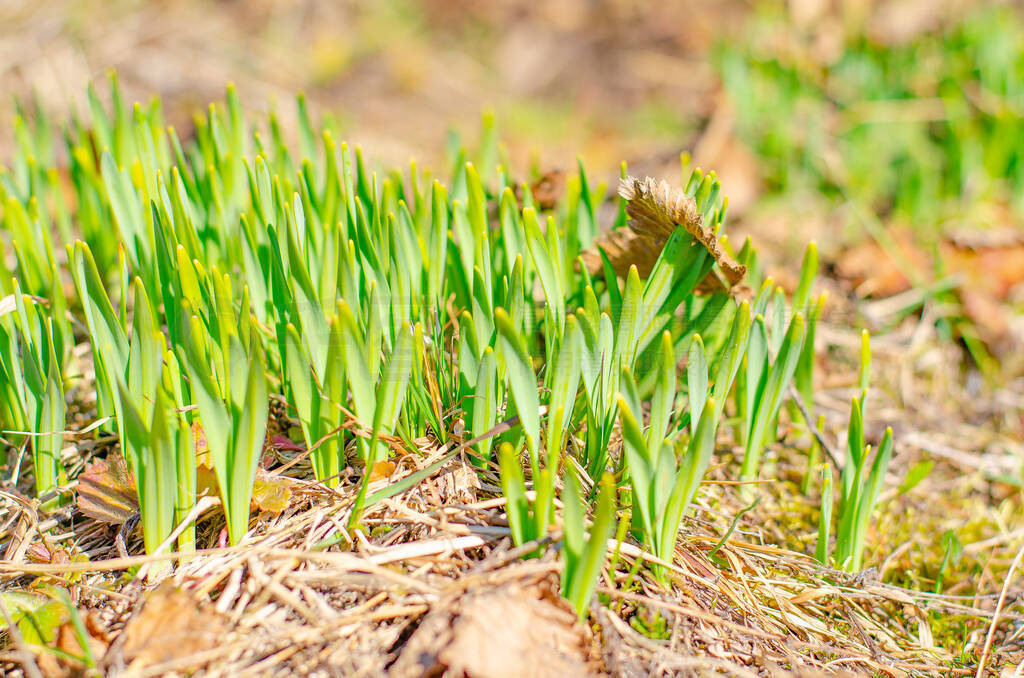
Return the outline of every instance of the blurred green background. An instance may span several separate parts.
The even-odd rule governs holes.
[[[250,110],[276,108],[286,123],[293,117],[292,94],[305,91],[315,114],[332,116],[343,137],[364,147],[369,158],[389,164],[416,160],[440,168],[450,127],[473,139],[482,111],[494,110],[513,169],[521,178],[574,165],[577,154],[611,183],[625,159],[633,172],[678,179],[680,152],[691,152],[697,165],[717,170],[730,197],[730,233],[753,234],[771,261],[788,264],[815,237],[842,292],[857,298],[902,297],[870,322],[890,325],[934,301],[943,309],[935,321],[991,373],[1002,359],[1004,372],[1024,371],[1024,190],[1024,18],[1014,4],[943,0],[792,0],[788,2],[640,2],[633,0],[530,2],[519,0],[379,0],[375,2],[173,0],[154,2],[46,1],[0,4],[0,89],[11,98],[37,97],[40,106],[59,115],[85,110],[85,86],[115,69],[129,97],[163,96],[169,121],[187,137],[193,116],[233,81]],[[9,148],[11,125],[2,125],[0,143]]]

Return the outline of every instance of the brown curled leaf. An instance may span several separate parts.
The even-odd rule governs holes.
[[[107,459],[100,459],[88,465],[79,477],[77,505],[80,512],[101,522],[118,525],[123,524],[139,510],[134,478],[130,475],[123,457],[118,453],[111,453]]]
[[[678,225],[682,226],[699,242],[705,247],[718,264],[730,286],[738,285],[746,273],[746,267],[739,264],[725,252],[714,232],[703,226],[701,215],[697,211],[695,199],[686,195],[682,189],[672,187],[664,180],[659,182],[649,176],[642,180],[633,177],[628,177],[620,182],[619,194],[628,201],[625,209],[630,217],[630,227],[639,234],[653,239],[662,246]]]
[[[746,273],[746,267],[738,263],[726,253],[714,232],[704,226],[694,198],[686,195],[684,191],[649,177],[642,179],[628,177],[620,182],[619,195],[627,200],[626,210],[630,228],[611,231],[599,238],[594,248],[583,255],[584,262],[591,274],[600,271],[602,261],[597,249],[604,251],[617,275],[624,278],[631,265],[635,265],[642,278],[648,276],[665,244],[677,226],[681,226],[708,251],[718,265],[721,275],[714,271],[698,284],[697,291],[704,294],[730,290],[741,282]]]

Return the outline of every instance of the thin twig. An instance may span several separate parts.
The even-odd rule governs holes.
[[[819,445],[829,458],[835,468],[841,470],[842,466],[839,462],[837,456],[829,444],[825,439],[823,433],[817,428],[795,388],[794,384],[790,384],[789,389],[791,397],[796,403],[810,431],[817,441]]]
[[[1021,560],[1024,555],[1024,544],[1018,551],[1008,571],[1002,587],[995,611],[992,618],[986,637],[983,649],[975,676],[981,678],[987,661],[995,631],[999,620],[999,616],[1004,605],[1006,596],[1015,571]]]

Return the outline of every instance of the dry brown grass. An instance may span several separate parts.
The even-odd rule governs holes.
[[[216,548],[223,521],[212,500],[200,522],[200,553],[192,556],[149,557],[117,555],[142,550],[136,534],[119,548],[116,528],[59,512],[50,517],[13,489],[4,493],[7,557],[0,567],[4,590],[17,588],[42,575],[63,577],[87,619],[102,672],[111,675],[452,675],[493,676],[522,675],[528,667],[550,667],[550,675],[679,675],[876,674],[889,675],[972,675],[972,660],[954,656],[963,648],[976,663],[986,642],[992,646],[987,665],[1005,672],[1021,661],[1021,582],[1004,576],[1023,543],[1021,493],[993,476],[1019,458],[1015,432],[993,425],[1013,415],[1019,384],[983,401],[943,390],[957,384],[951,352],[921,323],[875,338],[874,352],[881,383],[871,396],[869,430],[896,423],[898,446],[869,548],[870,571],[853,576],[823,568],[812,559],[815,510],[799,491],[806,434],[792,426],[770,453],[759,505],[729,526],[744,507],[733,478],[729,435],[720,440],[720,462],[708,476],[678,546],[666,588],[643,567],[654,559],[628,542],[613,548],[613,567],[603,573],[589,623],[580,626],[558,593],[559,561],[552,550],[543,559],[519,560],[532,546],[512,547],[494,472],[476,475],[459,456],[411,490],[379,504],[363,521],[368,533],[346,531],[358,475],[353,468],[337,492],[311,483],[302,465],[291,465],[292,499],[286,512],[255,516],[249,537],[237,547]],[[846,398],[855,378],[852,360],[856,336],[832,324],[822,338],[829,356],[817,405],[828,421],[823,436],[833,445],[845,419]],[[937,536],[951,526],[965,542],[963,561],[947,573],[945,595],[925,593],[941,557]],[[42,543],[88,553],[90,562],[35,564],[25,559],[31,545]],[[384,484],[429,465],[450,450],[423,439]],[[910,465],[926,455],[938,466],[923,483],[902,496],[896,490]],[[63,675],[70,665],[44,653],[33,660],[50,675]],[[83,456],[109,452],[109,446],[88,443],[73,450]],[[991,637],[989,630],[1004,582],[1007,588]],[[16,673],[17,654],[8,651],[8,670]],[[848,326],[838,305],[831,318]]]

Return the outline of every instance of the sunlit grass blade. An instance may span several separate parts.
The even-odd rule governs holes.
[[[506,500],[505,509],[514,543],[521,545],[532,538],[529,502],[526,496],[525,483],[518,455],[510,443],[503,443],[499,446],[498,455],[502,492]]]
[[[768,370],[763,389],[759,389],[756,399],[752,401],[752,424],[743,459],[741,477],[746,480],[755,480],[770,424],[775,421],[782,403],[783,397],[795,371],[804,339],[804,320],[802,314],[798,313],[792,319],[773,362]]]
[[[715,401],[712,397],[707,402],[695,433],[688,443],[684,454],[680,460],[671,494],[664,510],[664,522],[661,528],[659,557],[671,562],[677,535],[684,512],[693,499],[710,463],[714,450],[717,425]]]
[[[547,466],[554,467],[563,448],[567,427],[571,420],[578,390],[580,377],[580,355],[582,351],[582,338],[578,322],[573,314],[566,316],[566,326],[560,347],[554,357],[555,361],[551,374],[551,392],[548,408],[548,423],[546,441],[548,455]]]
[[[827,465],[823,465],[820,472],[821,476],[821,505],[815,559],[823,565],[828,565],[828,553],[833,505],[833,476],[831,468]]]
[[[687,371],[687,379],[691,428],[691,435],[695,437],[698,426],[708,395],[708,364],[705,356],[704,343],[699,334],[692,337],[688,356]]]
[[[609,473],[602,477],[599,487],[592,525],[588,535],[584,537],[583,517],[581,511],[581,499],[575,475],[570,470],[565,477],[565,494],[563,501],[566,518],[565,525],[565,573],[563,577],[563,593],[575,608],[580,619],[584,618],[605,561],[608,543],[615,525],[616,490],[613,478]]]
[[[532,468],[536,473],[539,469],[538,453],[540,438],[540,407],[537,386],[537,380],[528,354],[523,339],[507,314],[503,309],[499,308],[495,310],[495,321],[498,334],[498,347],[505,361],[510,392],[523,428]]]

